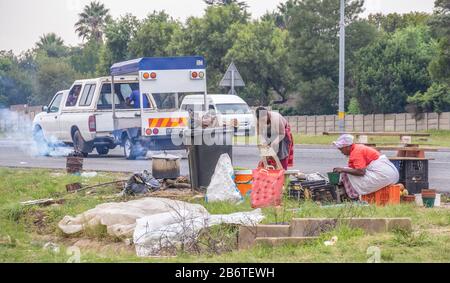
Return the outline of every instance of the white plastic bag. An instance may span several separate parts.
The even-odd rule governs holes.
[[[133,237],[137,256],[141,257],[157,255],[165,248],[176,247],[182,244],[187,244],[196,241],[201,230],[208,227],[225,223],[229,224],[248,225],[255,225],[262,221],[264,217],[260,208],[247,212],[241,212],[225,215],[212,215],[197,209],[194,210],[192,206],[185,206],[172,211],[148,216],[137,219]]]
[[[225,153],[221,155],[218,161],[213,175],[210,183],[207,189],[206,196],[206,201],[209,202],[226,201],[237,202],[242,200],[242,197],[234,181],[234,170],[229,155]]]

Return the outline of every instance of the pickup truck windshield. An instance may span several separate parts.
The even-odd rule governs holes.
[[[251,112],[249,108],[246,104],[242,103],[234,104],[229,103],[231,104],[216,104],[216,108],[219,113],[224,114],[250,114]]]

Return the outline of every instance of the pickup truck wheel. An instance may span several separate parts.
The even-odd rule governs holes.
[[[96,150],[99,155],[107,155],[109,152],[109,148],[106,146],[98,146],[97,145]]]
[[[123,144],[124,150],[124,154],[127,160],[135,160],[136,158],[136,152],[134,143],[131,141],[129,137],[126,137]]]
[[[73,140],[74,150],[81,153],[85,158],[86,156],[87,158],[88,154],[87,152],[83,152],[82,149],[85,141],[84,140],[79,131],[80,130],[76,130],[73,136]]]

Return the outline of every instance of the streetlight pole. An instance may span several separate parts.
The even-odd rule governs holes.
[[[344,95],[345,85],[345,0],[340,0],[340,35],[339,58],[339,109],[338,115],[339,121],[338,119],[339,130],[341,133],[345,130],[344,126],[345,114]]]

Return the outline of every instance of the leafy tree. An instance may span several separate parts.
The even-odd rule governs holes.
[[[242,9],[247,9],[248,7],[248,5],[244,2],[246,1],[230,0],[204,0],[204,2],[208,5],[229,5],[233,4],[237,5]]]
[[[88,77],[94,76],[96,72],[96,67],[99,63],[99,58],[100,54],[99,50],[101,49],[103,45],[95,41],[89,41],[81,47],[72,48],[72,53],[70,57],[70,61],[71,65],[75,71]]]
[[[435,8],[434,13],[429,23],[434,35],[437,39],[437,53],[433,58],[428,68],[431,76],[434,82],[426,92],[419,92],[414,96],[407,100],[415,106],[416,106],[416,111],[435,111],[437,112],[450,111],[450,35],[450,0],[437,0],[435,3]]]
[[[228,61],[226,63],[223,59],[227,52],[233,45],[236,38],[235,29],[231,26],[236,25],[243,25],[247,23],[250,15],[244,10],[240,9],[238,5],[234,4],[229,5],[218,5],[208,6],[205,11],[205,15],[201,18],[191,17],[187,19],[185,26],[180,30],[175,32],[171,43],[169,47],[170,54],[185,55],[189,55],[196,54],[205,56],[207,63],[208,92],[216,92],[219,90],[218,83],[226,70]]]
[[[36,42],[36,48],[38,52],[43,52],[49,57],[62,57],[66,55],[67,53],[67,47],[64,46],[64,42],[62,38],[58,36],[54,33],[47,33],[49,34],[45,34],[40,37],[38,42]]]
[[[290,37],[289,44],[289,60],[292,72],[296,79],[297,89],[300,97],[298,107],[300,113],[317,114],[331,114],[336,112],[337,108],[338,92],[337,93],[339,62],[339,0],[289,0],[283,8],[283,17],[286,21]],[[348,39],[347,44],[347,62],[353,58],[352,53],[373,40],[374,30],[365,23],[356,23],[358,16],[362,11],[364,1],[346,1],[346,21],[348,28],[346,35]],[[313,88],[320,87],[320,93]],[[348,82],[351,75],[347,75]]]
[[[424,91],[431,85],[431,79],[427,67],[431,60],[435,52],[435,45],[430,36],[429,29],[425,26],[419,26],[417,27],[410,27],[398,31],[391,35],[386,34],[371,45],[361,49],[356,56],[356,66],[354,70],[354,75],[357,87],[356,94],[362,113],[385,113],[404,112],[408,97]]]
[[[360,106],[358,101],[357,98],[353,97],[350,100],[348,107],[348,109],[347,113],[349,114],[353,114],[353,115],[357,114],[361,114]]]
[[[104,4],[94,1],[84,7],[83,12],[79,14],[79,20],[75,23],[75,27],[79,37],[83,39],[93,40],[99,43],[103,42],[103,33],[107,23],[111,20],[109,13],[109,9],[105,8]]]
[[[380,13],[374,14],[370,14],[368,17],[369,22],[378,28],[386,32],[391,33],[396,31],[410,26],[414,26],[425,25],[430,18],[429,14],[422,12],[413,12],[409,13],[401,14],[395,13],[391,13],[386,15]]]
[[[129,48],[130,43],[135,37],[140,25],[140,21],[134,16],[130,14],[126,14],[126,15],[116,20],[110,22],[107,26],[105,32],[106,41],[104,46],[100,50],[100,58],[99,63],[97,66],[97,74],[101,75],[105,75],[109,73],[109,69],[113,63],[129,59],[131,59]]]
[[[229,49],[225,57],[226,62],[234,61],[239,66],[241,75],[247,80],[254,83],[253,88],[258,88],[257,93],[261,93],[259,101],[263,104],[268,104],[270,100],[270,93],[273,91],[281,98],[280,103],[286,102],[291,85],[292,77],[289,66],[287,45],[288,43],[288,31],[279,29],[272,20],[263,20],[243,25],[235,25],[232,33],[236,33],[236,39],[231,49]]]
[[[315,115],[321,113],[332,114],[336,112],[338,102],[337,97],[338,90],[338,86],[335,81],[328,77],[322,76],[309,81],[305,81],[299,84],[298,90],[301,94],[299,102],[297,106],[299,113],[303,115]],[[330,100],[330,94],[335,94],[336,98]]]
[[[181,29],[181,24],[173,19],[163,11],[159,12],[155,11],[145,19],[135,33],[134,37],[129,44],[129,50],[133,57],[152,57],[165,56],[169,55],[168,47],[172,39],[173,34],[177,31]]]
[[[450,52],[449,54],[450,46],[450,0],[436,0],[435,3],[435,8],[433,16],[430,21],[430,25],[432,30],[434,34],[438,39],[438,53],[436,57],[434,57],[429,67],[430,72],[434,80],[445,83],[450,84]]]
[[[38,59],[39,68],[36,75],[37,81],[36,89],[34,94],[31,100],[32,103],[37,104],[43,104],[48,103],[52,96],[58,91],[63,90],[69,88],[75,79],[79,77],[68,62],[64,60],[53,58],[47,58],[43,57]]]
[[[22,104],[27,103],[32,93],[32,88],[31,81],[27,73],[20,68],[20,63],[18,59],[12,52],[0,51],[0,107],[5,106],[16,104]]]
[[[423,93],[419,92],[415,95],[408,98],[408,102],[413,104],[418,107],[417,112],[438,112],[438,113],[446,111],[450,111],[450,86],[447,84],[433,83],[427,91]]]

